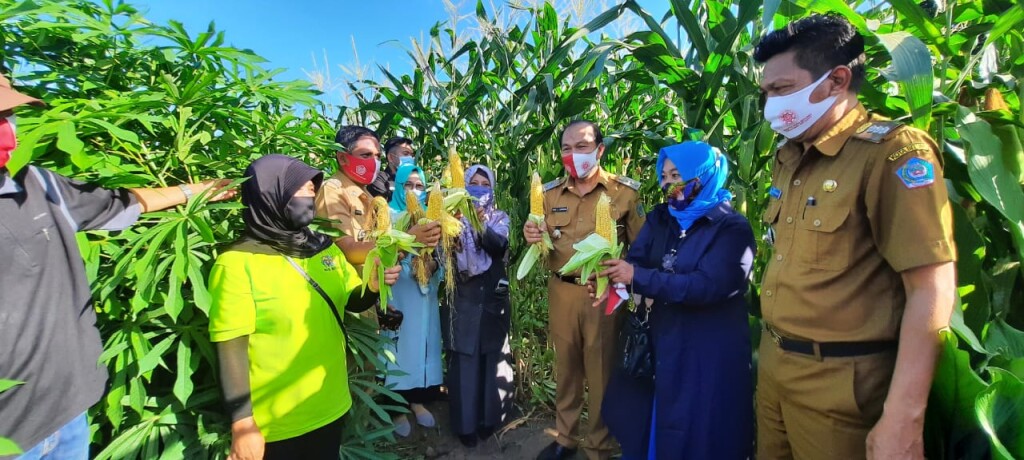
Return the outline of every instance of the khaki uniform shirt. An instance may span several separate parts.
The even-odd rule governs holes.
[[[955,260],[951,212],[937,144],[923,131],[870,115],[860,104],[805,151],[799,143],[786,143],[778,149],[774,166],[770,201],[762,220],[773,228],[774,248],[761,285],[762,318],[781,334],[819,341],[864,341],[897,339],[906,297],[900,272],[917,267]]]
[[[596,205],[602,193],[607,194],[611,201],[610,211],[617,226],[619,242],[627,245],[635,240],[645,220],[645,214],[638,196],[639,182],[629,178],[608,173],[601,168],[596,188],[582,197],[575,193],[575,180],[565,177],[546,184],[544,196],[545,208],[545,222],[552,239],[554,248],[548,258],[548,268],[555,272],[567,263],[574,253],[572,245],[582,240],[594,232],[596,225],[595,213]]]
[[[366,241],[369,219],[372,208],[372,198],[366,188],[358,184],[340,171],[325,180],[316,197],[317,216],[337,221],[332,225],[337,229],[343,231],[346,236],[352,236],[358,241]]]

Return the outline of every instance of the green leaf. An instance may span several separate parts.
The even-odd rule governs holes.
[[[992,369],[993,375],[993,383],[978,396],[976,403],[976,412],[982,428],[988,436],[993,452],[993,458],[1009,460],[1024,458],[1024,383],[1014,375],[998,369]]]
[[[889,51],[892,61],[891,67],[883,72],[887,79],[897,82],[910,107],[914,126],[924,130],[928,129],[931,118],[932,96],[933,87],[932,58],[927,46],[918,38],[906,32],[896,32],[876,35],[885,48]]]
[[[8,390],[16,386],[24,384],[24,382],[4,379],[0,379],[0,393]]]
[[[538,244],[531,244],[520,263],[517,269],[516,276],[516,280],[521,280],[527,276],[539,258],[541,253],[541,249]]]
[[[15,455],[23,453],[23,452],[19,447],[14,441],[4,437],[0,437],[0,455],[4,456],[9,455]]]

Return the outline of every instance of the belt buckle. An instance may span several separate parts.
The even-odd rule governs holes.
[[[776,345],[781,347],[782,337],[772,328],[766,324],[766,330],[768,331]]]

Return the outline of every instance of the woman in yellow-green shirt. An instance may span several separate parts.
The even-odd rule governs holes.
[[[346,310],[359,312],[372,306],[377,298],[377,286],[372,282],[364,296],[359,275],[330,237],[307,228],[314,215],[314,196],[322,181],[322,173],[293,158],[281,155],[267,155],[253,162],[244,173],[248,180],[242,185],[243,217],[246,225],[244,237],[218,257],[211,272],[209,287],[213,299],[210,314],[210,339],[216,342],[227,409],[232,421],[231,459],[338,458],[341,436],[340,418],[352,405],[348,384],[344,336],[338,321]],[[385,282],[393,285],[399,270],[391,269]]]

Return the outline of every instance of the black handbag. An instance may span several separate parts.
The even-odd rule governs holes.
[[[651,308],[644,298],[639,303],[634,310],[629,312],[620,334],[620,344],[622,352],[621,364],[626,375],[639,379],[653,379],[655,372],[655,366],[654,353],[649,321]]]

